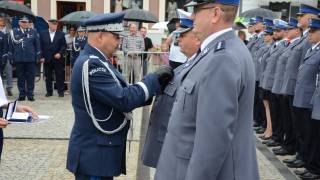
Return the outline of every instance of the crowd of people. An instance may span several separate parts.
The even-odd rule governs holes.
[[[23,102],[26,98],[30,101],[35,101],[34,93],[35,77],[40,71],[39,66],[40,62],[44,64],[44,75],[46,83],[46,97],[53,96],[53,90],[57,88],[57,93],[59,97],[64,97],[65,91],[68,93],[70,90],[70,78],[73,66],[80,52],[84,47],[87,41],[86,28],[81,26],[70,26],[67,35],[58,29],[59,22],[54,19],[49,19],[48,22],[49,29],[39,31],[33,28],[32,20],[24,16],[19,19],[19,27],[11,27],[11,24],[6,17],[0,17],[0,36],[1,56],[0,72],[3,77],[4,74],[7,83],[6,90],[8,96],[12,96],[13,66],[16,69],[17,85],[19,91],[18,100]],[[138,52],[143,52],[148,51],[154,48],[151,39],[146,36],[148,30],[142,26],[139,32],[135,23],[129,25],[129,35],[124,36],[118,49],[126,54],[133,51]],[[145,73],[147,68],[146,60],[147,56],[144,56],[142,61],[141,56],[135,57],[130,57],[138,55],[129,55],[131,63],[128,70],[133,72],[134,79],[139,79],[141,76],[142,63],[144,63],[143,68]],[[116,56],[110,55],[110,58],[116,59]],[[118,64],[115,60],[112,64]]]
[[[320,147],[318,142],[320,141],[319,90],[320,56],[320,20],[318,17],[320,14],[320,9],[310,6],[302,4],[296,18],[292,17],[286,22],[280,19],[271,20],[267,18],[257,17],[251,19],[248,29],[251,36],[247,46],[252,55],[255,66],[256,81],[254,110],[255,130],[263,141],[262,143],[269,147],[273,147],[273,153],[278,156],[295,155],[293,159],[286,159],[282,161],[290,168],[305,168],[302,170],[293,171],[302,179],[320,179]]]

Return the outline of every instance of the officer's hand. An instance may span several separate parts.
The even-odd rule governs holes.
[[[161,86],[162,91],[164,90],[166,86],[170,81],[173,77],[174,75],[172,67],[165,65],[160,66],[154,73],[156,74],[156,75]]]
[[[45,61],[44,57],[43,59],[42,57],[40,60],[40,63],[44,63]]]
[[[0,128],[4,128],[8,125],[8,121],[2,118],[0,118]]]
[[[16,109],[17,112],[28,112],[32,114],[33,119],[39,119],[38,114],[38,113],[33,110],[33,109],[28,106],[18,105]]]
[[[61,58],[61,54],[60,53],[56,53],[54,56],[55,59],[60,59]]]

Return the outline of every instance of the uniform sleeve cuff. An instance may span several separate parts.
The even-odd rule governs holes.
[[[143,90],[145,95],[145,100],[146,102],[149,98],[149,92],[147,87],[143,82],[139,82],[135,84],[139,85]]]

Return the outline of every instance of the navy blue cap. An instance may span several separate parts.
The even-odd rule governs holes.
[[[288,23],[280,19],[274,19],[273,22],[274,26],[273,27],[274,30],[279,30],[277,29],[283,30],[287,30],[288,28]]]
[[[25,22],[29,22],[29,18],[26,16],[24,16],[20,18],[19,21]]]
[[[259,23],[262,22],[263,23],[264,22],[263,17],[259,16],[257,16],[253,19],[255,19],[255,23]]]
[[[313,14],[318,15],[320,14],[320,9],[319,9],[315,7],[310,6],[305,4],[301,4],[299,9],[299,13],[298,11],[297,15],[309,14]]]
[[[88,32],[110,32],[114,33],[119,34],[124,30],[122,21],[125,15],[125,13],[121,12],[117,13],[108,13],[100,15],[95,16],[91,18],[90,18],[83,23],[83,26],[85,26]]]
[[[191,20],[191,13],[185,11],[180,9],[178,9],[177,12],[179,19],[180,25],[181,27],[173,32],[179,34],[184,33],[190,31],[193,27],[193,20]]]
[[[298,20],[295,18],[292,17],[289,19],[288,26],[289,29],[298,28]]]
[[[271,19],[266,18],[264,19],[263,20],[264,25],[269,26],[273,26],[273,20]]]
[[[212,3],[216,3],[225,5],[238,6],[239,6],[240,0],[192,0],[192,1],[188,3],[185,5],[186,7],[191,6],[197,6],[201,4]]]
[[[264,31],[265,33],[272,34],[273,32],[273,27],[271,26],[267,26]]]
[[[309,23],[309,28],[312,29],[320,29],[320,19],[318,18],[316,19],[311,19]]]

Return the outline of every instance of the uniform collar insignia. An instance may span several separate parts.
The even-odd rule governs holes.
[[[217,43],[214,49],[214,52],[221,51],[219,50],[225,49],[225,41],[221,41]]]

